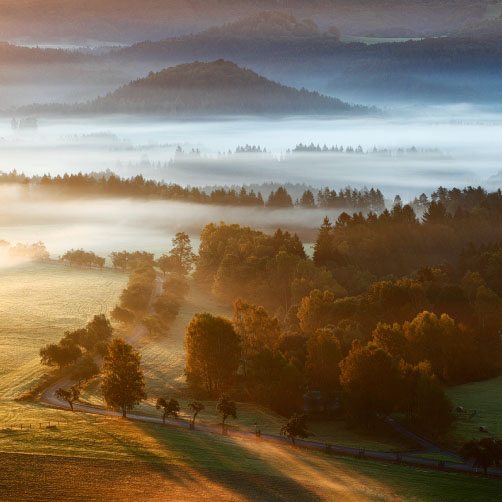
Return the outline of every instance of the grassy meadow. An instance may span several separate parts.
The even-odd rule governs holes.
[[[12,400],[31,387],[49,370],[40,364],[39,349],[47,343],[57,342],[66,330],[84,326],[96,314],[107,313],[114,307],[127,280],[127,275],[106,270],[102,271],[72,268],[58,264],[26,263],[0,269],[0,427],[5,427],[10,423],[31,420],[38,416],[38,405],[18,403]]]
[[[85,492],[86,501],[118,499],[120,493],[126,493],[136,501],[155,500],[163,491],[184,500],[295,500],[354,501],[458,502],[474,500],[481,502],[495,501],[500,493],[502,482],[469,476],[418,469],[384,463],[334,457],[253,440],[241,440],[195,431],[189,431],[157,425],[134,423],[76,413],[66,413],[67,420],[52,428],[0,430],[0,451],[7,452],[0,457],[0,485],[8,486],[8,501],[21,499],[23,491],[35,487],[43,495],[37,500],[82,500]],[[71,493],[56,480],[63,473],[73,480]],[[32,454],[61,455],[65,458],[39,457]],[[8,475],[15,470],[16,475]]]
[[[479,382],[475,382],[453,387],[445,389],[454,407],[461,406],[465,409],[465,413],[459,414],[455,412],[457,420],[455,429],[450,434],[450,439],[453,445],[457,447],[467,440],[484,437],[491,435],[498,437],[502,437],[502,377]],[[487,426],[489,434],[479,432],[479,426]],[[476,410],[476,415],[469,419],[469,412]]]

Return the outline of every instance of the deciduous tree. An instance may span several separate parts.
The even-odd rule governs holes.
[[[145,382],[143,373],[140,367],[141,355],[132,346],[119,337],[112,341],[108,348],[108,352],[104,358],[103,373],[103,380],[101,388],[107,406],[112,409],[120,409],[124,418],[126,417],[126,413],[131,410],[141,401],[147,397],[145,391]]]
[[[208,313],[200,313],[195,315],[186,330],[187,362],[185,372],[189,383],[196,388],[202,388],[212,395],[218,394],[232,386],[240,363],[241,347],[240,339],[229,320],[222,317],[215,317]]]
[[[295,445],[296,438],[298,437],[302,439],[308,438],[311,434],[308,430],[307,425],[307,420],[306,415],[299,415],[294,413],[285,425],[283,425],[280,431],[281,436],[286,437],[292,441],[293,445]]]
[[[219,398],[216,408],[218,412],[222,417],[222,433],[225,433],[225,424],[226,420],[229,416],[235,419],[237,418],[237,412],[236,403],[229,398],[226,394],[222,394]]]

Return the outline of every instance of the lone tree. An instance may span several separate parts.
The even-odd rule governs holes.
[[[165,425],[166,418],[171,415],[175,418],[177,418],[180,411],[180,407],[179,403],[176,399],[172,398],[168,401],[164,398],[158,398],[156,404],[156,410],[163,410],[163,424]]]
[[[483,438],[478,440],[476,439],[471,440],[464,444],[461,450],[461,455],[465,461],[472,461],[474,466],[483,468],[485,474],[486,476],[489,467],[502,465],[502,440],[490,438]]]
[[[187,276],[191,271],[195,262],[196,257],[192,250],[192,247],[189,236],[183,232],[178,232],[172,240],[173,247],[169,253],[169,255],[163,255],[157,260],[157,264],[164,274],[164,277],[167,271],[181,276]]]
[[[222,394],[219,399],[216,408],[219,414],[222,415],[222,433],[225,434],[225,425],[226,419],[230,416],[235,419],[237,418],[236,403],[229,398],[226,394]]]
[[[295,441],[297,437],[304,439],[309,437],[311,434],[307,428],[307,419],[305,415],[299,415],[294,413],[285,425],[281,428],[280,432],[281,436],[289,438],[295,446]]]
[[[70,406],[72,413],[74,410],[73,403],[79,399],[81,391],[77,384],[72,386],[67,390],[62,388],[58,388],[55,393],[56,397],[67,402]]]
[[[195,421],[198,414],[205,409],[205,406],[202,402],[198,401],[193,401],[188,405],[192,412],[192,420],[191,424],[193,429],[195,426]]]
[[[146,399],[144,374],[140,368],[141,355],[132,346],[119,337],[112,341],[108,348],[108,353],[104,356],[103,375],[103,381],[101,387],[102,392],[106,403],[109,408],[122,411],[122,415],[125,419],[127,412],[133,409],[141,400]]]
[[[210,394],[217,395],[229,389],[234,382],[240,362],[241,354],[240,339],[229,320],[222,317],[216,317],[208,313],[197,313],[186,329],[187,362],[185,371],[189,385],[197,389],[204,389]]]

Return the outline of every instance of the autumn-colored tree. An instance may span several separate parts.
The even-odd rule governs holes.
[[[272,348],[277,344],[281,334],[281,330],[278,319],[269,316],[264,307],[249,304],[238,298],[234,303],[233,324],[236,332],[239,336],[241,340],[242,352],[242,357],[244,365],[244,372],[246,373],[247,360],[264,347],[268,347]]]
[[[101,386],[102,393],[108,408],[121,410],[123,417],[138,404],[147,397],[145,391],[145,382],[143,373],[140,367],[141,355],[132,346],[120,338],[115,338],[109,346],[108,351],[104,358],[104,364],[102,369],[103,379]]]
[[[125,324],[133,323],[136,318],[135,314],[130,310],[121,307],[117,305],[114,309],[110,314],[113,320]]]
[[[48,366],[57,366],[61,369],[67,367],[76,361],[81,356],[82,352],[78,345],[70,341],[63,338],[59,344],[50,344],[40,349],[40,353],[41,363]]]
[[[71,373],[71,378],[80,382],[86,381],[96,376],[99,372],[99,368],[91,354],[86,353],[76,361],[72,368]]]
[[[181,275],[186,275],[190,273],[194,265],[196,256],[193,252],[189,236],[183,232],[178,232],[172,240],[173,247],[169,253],[170,262],[166,262],[169,271]]]
[[[160,335],[167,329],[162,321],[162,320],[157,314],[153,314],[142,318],[142,322],[143,326],[147,329],[150,336],[155,337]]]
[[[189,384],[196,388],[204,389],[209,393],[214,395],[232,387],[240,363],[241,349],[240,339],[229,320],[222,317],[216,317],[208,313],[197,313],[186,328],[186,336],[187,361],[185,371]]]
[[[390,354],[398,360],[401,359],[407,360],[409,352],[409,343],[400,325],[396,323],[392,325],[382,323],[378,323],[372,334],[374,344]]]
[[[305,373],[310,389],[321,391],[324,396],[330,396],[334,394],[339,386],[339,379],[340,371],[339,364],[342,358],[341,346],[339,340],[330,329],[320,329],[307,341],[307,352],[305,368]]]
[[[386,352],[372,344],[364,346],[358,341],[354,341],[353,346],[349,354],[340,364],[340,381],[343,393],[343,406],[349,418],[354,421],[359,421],[368,426],[373,423],[378,414],[386,414],[395,409],[399,399],[399,390],[400,378],[398,366],[394,359]]]
[[[439,317],[435,314],[427,311],[424,311],[416,316],[411,322],[406,322],[403,326],[403,330],[410,344],[410,352],[413,356],[413,360],[416,362],[427,360],[431,362],[433,372],[437,375],[443,378],[447,378],[449,363],[454,362],[453,354],[460,337],[460,332],[453,319],[445,313]]]
[[[225,422],[229,416],[235,419],[237,418],[237,412],[236,403],[229,398],[227,394],[222,394],[219,398],[216,408],[218,412],[222,417],[222,433],[225,433]]]
[[[301,328],[304,333],[313,334],[319,329],[323,328],[329,324],[333,324],[333,314],[335,298],[334,294],[329,291],[312,290],[310,295],[302,299],[300,306],[297,313]]]

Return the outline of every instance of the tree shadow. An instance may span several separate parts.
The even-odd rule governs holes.
[[[199,494],[197,500],[214,500],[217,493],[224,494],[223,498],[231,495],[231,500],[275,502],[289,502],[293,501],[306,502],[323,500],[309,486],[300,483],[286,476],[263,458],[254,454],[242,446],[241,441],[199,431],[189,431],[158,425],[136,422],[132,424],[141,435],[146,435],[155,442],[158,449],[167,452],[167,458],[148,449],[149,469],[158,474],[166,481],[173,482],[190,490],[196,487]],[[145,459],[135,447],[127,449],[136,458]],[[181,459],[182,467],[173,463],[172,456],[179,465]]]

